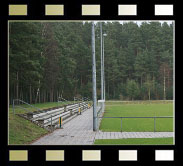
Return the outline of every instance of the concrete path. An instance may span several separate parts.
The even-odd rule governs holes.
[[[113,139],[134,138],[154,138],[169,137],[173,137],[175,133],[171,132],[121,132],[100,132],[102,131],[97,132],[93,132],[93,108],[91,108],[86,111],[81,114],[83,115],[79,115],[75,118],[63,125],[63,129],[58,129],[54,131],[54,132],[43,137],[33,143],[32,145],[91,145],[93,144],[95,139]]]
[[[95,139],[117,139],[132,138],[157,138],[170,137],[174,137],[174,133],[172,132],[98,132],[95,137]]]
[[[79,115],[75,118],[63,125],[63,129],[58,129],[56,130],[52,133],[41,138],[33,143],[32,145],[91,145],[93,144],[96,132],[93,132],[93,108],[91,108],[82,113],[82,115]]]

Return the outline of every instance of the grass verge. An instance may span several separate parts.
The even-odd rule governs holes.
[[[9,117],[9,145],[26,144],[28,144],[40,137],[48,133],[48,131],[47,130],[40,127],[35,124],[31,123],[31,122],[16,115],[10,114]]]
[[[169,137],[171,138],[136,138],[120,139],[99,139],[95,140],[94,144],[97,145],[172,145],[173,143],[173,137]]]
[[[18,108],[15,108],[15,116],[13,113],[12,104],[9,108],[9,145],[16,145],[29,144],[35,140],[46,134],[48,134],[48,131],[27,120],[16,115],[18,113],[26,113],[26,111],[22,109]],[[32,104],[35,106],[40,109],[44,109],[58,106],[58,104],[57,102],[53,102],[51,103],[44,103]],[[27,109],[31,111],[35,111],[35,109],[30,107],[28,107],[25,105],[23,106],[28,108]],[[67,103],[59,103],[59,105],[65,104]]]

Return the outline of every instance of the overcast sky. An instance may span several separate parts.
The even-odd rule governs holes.
[[[138,24],[139,25],[141,25],[143,21],[144,22],[154,22],[152,21],[157,22],[162,22],[160,23],[166,22],[170,25],[173,21],[165,21],[161,20],[161,21],[156,20],[152,20],[146,21],[147,20],[140,21],[136,20],[126,21],[121,21],[115,20],[117,21],[115,22],[120,22],[121,24],[129,22],[134,22]],[[102,21],[103,22],[114,22],[116,21]],[[99,21],[94,21],[96,23],[101,21]],[[89,20],[89,22],[90,22],[90,21]]]
[[[132,21],[135,22],[139,25],[141,25],[142,22],[151,22],[153,21]],[[167,22],[169,24],[170,24],[174,21],[157,21],[155,20],[154,22],[162,22],[160,23]],[[118,21],[123,24],[125,22],[130,22],[128,21]]]

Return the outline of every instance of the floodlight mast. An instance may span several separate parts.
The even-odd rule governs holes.
[[[103,58],[102,56],[103,62],[103,99],[105,102],[105,78],[104,65],[104,37],[108,35],[105,33],[103,35]]]
[[[96,88],[96,66],[95,51],[95,31],[94,22],[92,22],[92,74],[93,90],[93,131],[97,131],[97,103]]]
[[[101,100],[105,99],[102,97],[104,96],[103,93],[104,88],[103,85],[104,85],[103,80],[104,80],[103,77],[103,40],[102,27],[102,23],[101,21],[100,26],[101,40]]]

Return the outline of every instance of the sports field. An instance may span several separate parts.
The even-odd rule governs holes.
[[[108,101],[110,102],[106,102],[104,117],[151,117],[170,116],[174,116],[173,109],[173,101],[169,101],[165,102],[161,101],[154,101],[132,102],[122,102]],[[149,132],[154,131],[154,118],[125,118],[123,119],[122,120],[122,131],[131,132],[145,132],[145,131]],[[114,131],[118,132],[121,131],[121,119],[119,118],[103,118],[100,125],[100,130],[103,131],[109,131],[114,132]],[[156,131],[167,132],[173,131],[174,125],[173,126],[174,120],[173,118],[156,118],[155,123],[155,125]]]

